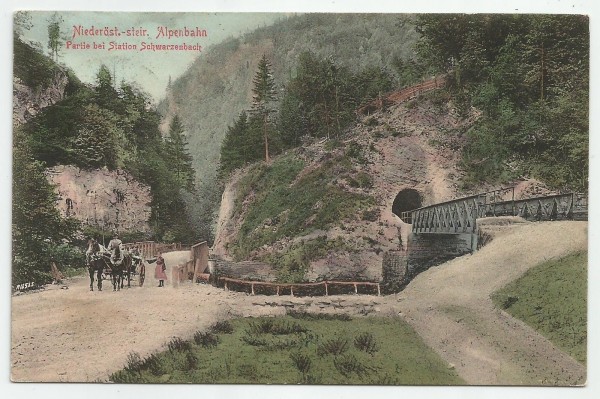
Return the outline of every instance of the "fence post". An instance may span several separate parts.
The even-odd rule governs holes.
[[[512,190],[512,216],[516,216],[515,213],[515,208],[516,210],[515,203],[515,189],[513,185]]]

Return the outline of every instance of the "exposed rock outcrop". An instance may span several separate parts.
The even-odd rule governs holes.
[[[59,195],[57,206],[63,216],[77,218],[85,225],[120,231],[136,231],[145,232],[149,231],[148,222],[151,210],[150,206],[151,196],[149,187],[137,181],[127,172],[120,170],[110,171],[106,168],[89,171],[80,169],[74,166],[66,166],[62,165],[48,169],[47,174],[50,182],[57,185],[57,191]]]
[[[45,108],[56,103],[64,98],[66,88],[69,81],[67,74],[64,71],[60,70],[55,73],[51,83],[46,88],[35,89],[26,85],[17,77],[13,77],[13,127],[19,126],[28,121],[38,113]]]

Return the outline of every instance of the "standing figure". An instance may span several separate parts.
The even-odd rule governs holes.
[[[164,287],[164,282],[167,278],[166,271],[166,267],[164,259],[160,253],[159,254],[156,261],[155,272],[155,278],[159,280],[159,284],[158,287]]]
[[[115,232],[112,239],[111,240],[108,245],[107,250],[111,252],[112,253],[114,253],[114,250],[117,248],[121,249],[122,242],[119,238],[119,237],[118,233]]]

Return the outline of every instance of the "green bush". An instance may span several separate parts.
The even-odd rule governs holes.
[[[219,321],[214,324],[210,329],[211,333],[217,334],[222,333],[229,334],[233,333],[233,327],[231,323],[227,320],[222,320],[224,321]]]
[[[322,356],[325,355],[332,355],[336,356],[341,354],[347,351],[349,346],[348,339],[341,337],[335,337],[324,342],[320,345],[317,352]]]
[[[160,376],[166,374],[167,366],[165,361],[163,357],[156,354],[152,354],[146,358],[143,362],[143,368],[149,371],[152,375],[156,376]]]
[[[186,352],[184,362],[183,360],[182,369],[184,371],[192,371],[198,368],[199,360],[198,358],[194,353],[190,351],[191,352]]]
[[[59,270],[64,271],[67,269],[80,269],[85,266],[85,252],[80,248],[65,244],[60,244],[62,245],[51,246],[49,251],[50,259],[56,263]]]
[[[343,147],[343,143],[339,140],[335,139],[330,139],[325,143],[324,148],[327,151],[331,151],[337,148],[339,148]]]
[[[302,374],[306,374],[310,371],[312,362],[309,356],[305,354],[298,352],[290,354],[290,358],[293,364]]]
[[[346,147],[345,155],[350,158],[359,159],[363,158],[362,157],[362,147],[355,141],[350,141]]]
[[[370,117],[365,120],[365,125],[371,127],[378,126],[379,123],[378,122],[377,118],[373,117]]]
[[[134,372],[138,372],[142,370],[143,364],[142,360],[140,356],[137,352],[132,352],[128,354],[127,359],[127,364],[125,368],[128,371]]]
[[[170,353],[171,352],[180,352],[189,351],[191,348],[191,343],[182,339],[178,337],[175,337],[168,343],[167,347]]]
[[[357,173],[356,178],[355,176],[359,188],[367,189],[373,187],[373,180],[370,174],[360,171],[362,172]]]
[[[362,220],[373,222],[379,220],[380,214],[380,210],[377,208],[373,209],[371,209],[365,210],[362,214]]]
[[[345,354],[340,356],[336,356],[333,361],[335,367],[340,373],[346,377],[350,377],[351,374],[354,373],[359,377],[369,373],[371,370],[360,362],[355,355],[351,354]]]
[[[258,374],[256,365],[249,363],[242,363],[244,364],[239,364],[236,369],[238,375],[251,381],[255,381],[259,376]]]
[[[267,340],[263,337],[259,336],[255,333],[254,333],[250,330],[246,330],[244,335],[241,337],[242,341],[251,346],[260,347],[266,347],[268,344]]]
[[[205,348],[212,348],[217,346],[219,342],[219,337],[211,332],[203,332],[199,331],[194,334],[193,340],[196,344]]]
[[[375,338],[372,333],[368,332],[364,332],[356,336],[354,340],[354,346],[358,349],[372,355],[379,350],[376,342]]]

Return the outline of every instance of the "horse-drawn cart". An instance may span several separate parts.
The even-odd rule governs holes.
[[[138,276],[138,285],[142,287],[145,279],[145,262],[143,258],[137,250],[131,252],[123,249],[122,245],[118,245],[113,248],[112,252],[100,244],[95,239],[90,239],[86,253],[86,258],[90,279],[90,290],[93,291],[94,276],[95,274],[98,284],[98,290],[102,291],[102,280],[112,279],[113,291],[119,290],[124,287],[124,280],[127,279],[127,286],[131,287],[131,280]]]
[[[137,275],[138,286],[143,286],[145,279],[145,263],[141,257],[133,256],[130,269],[128,271],[127,269],[123,270],[123,278],[127,278],[127,285],[130,286],[130,282],[136,279]],[[112,279],[112,270],[110,267],[110,262],[108,262],[102,272],[102,280],[108,280]]]

